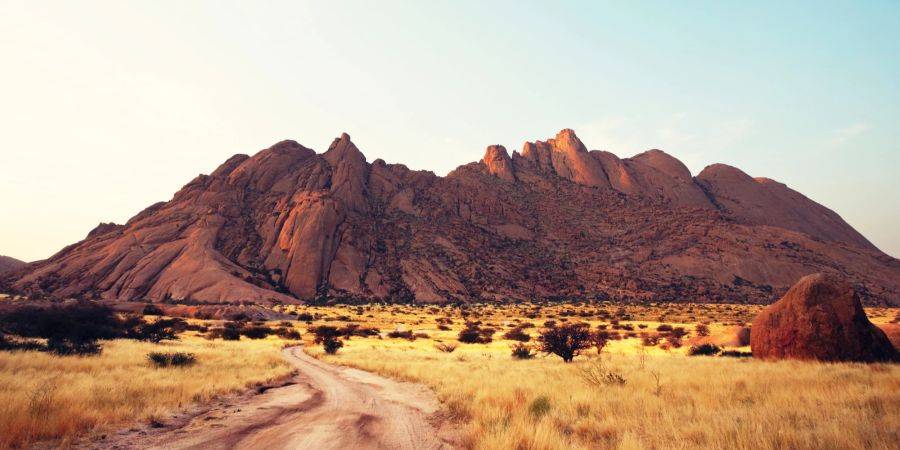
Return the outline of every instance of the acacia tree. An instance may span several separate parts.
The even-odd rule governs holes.
[[[554,354],[561,357],[565,363],[569,363],[579,354],[581,350],[589,348],[591,344],[591,333],[587,324],[566,324],[558,326],[544,329],[539,337],[539,349],[544,352],[550,354]]]
[[[591,342],[597,350],[598,355],[601,354],[608,343],[610,339],[610,335],[608,331],[602,330],[598,330],[590,334],[590,338]]]
[[[335,354],[339,349],[343,347],[343,342],[339,340],[341,333],[336,327],[323,325],[318,327],[313,330],[315,337],[314,343],[323,345],[325,352],[329,354]]]

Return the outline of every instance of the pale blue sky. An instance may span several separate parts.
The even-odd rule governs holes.
[[[346,130],[371,161],[378,158],[444,174],[458,165],[480,159],[487,144],[499,143],[518,150],[525,140],[545,139],[564,127],[574,128],[589,148],[609,150],[623,157],[659,147],[685,162],[694,174],[715,161],[735,165],[752,175],[775,178],[836,211],[884,251],[900,256],[900,2],[616,2],[360,1],[350,2],[98,1],[57,2],[0,0],[0,196],[4,205],[0,231],[0,253],[28,260],[43,258],[81,238],[100,221],[123,222],[147,205],[166,199],[198,173],[208,173],[233,153],[253,153],[282,139],[294,139],[321,152],[335,136]]]

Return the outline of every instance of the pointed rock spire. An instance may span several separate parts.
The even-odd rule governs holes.
[[[538,170],[544,172],[551,172],[561,177],[583,185],[599,187],[609,187],[610,185],[607,175],[600,163],[592,157],[573,130],[569,129],[563,129],[552,139],[530,143],[526,143],[523,149],[522,156],[536,165]]]
[[[332,174],[331,191],[334,197],[339,199],[355,210],[360,211],[367,210],[366,192],[368,173],[368,167],[365,157],[354,144],[347,133],[343,133],[340,137],[335,139],[324,154],[324,158],[332,167]]]
[[[514,182],[516,179],[511,159],[506,149],[501,145],[490,145],[487,149],[482,161],[489,173],[505,181]]]

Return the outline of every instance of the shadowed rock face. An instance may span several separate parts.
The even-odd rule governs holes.
[[[751,332],[751,345],[754,357],[769,359],[806,359],[828,361],[854,361],[869,362],[898,360],[898,353],[884,332],[869,321],[853,288],[836,275],[815,274],[804,277],[792,287],[782,299],[762,311],[754,320]]]
[[[321,155],[293,141],[283,141],[253,156],[235,155],[209,175],[201,175],[182,188],[171,200],[149,207],[123,225],[101,224],[85,240],[67,247],[49,259],[3,275],[0,282],[21,293],[127,300],[139,299],[274,303],[327,298],[426,302],[481,299],[506,300],[580,298],[607,298],[666,301],[767,302],[786,290],[794,280],[810,272],[839,272],[863,288],[862,299],[873,304],[895,304],[900,296],[900,261],[881,253],[832,212],[778,183],[755,181],[735,169],[708,169],[695,179],[681,162],[657,149],[623,160],[608,152],[588,151],[572,130],[563,130],[553,139],[530,143],[510,156],[502,146],[489,146],[483,160],[459,167],[445,177],[378,160],[369,163],[346,134],[336,139]]]
[[[11,257],[0,255],[0,273],[6,272],[15,269],[17,269],[27,264],[27,263]]]

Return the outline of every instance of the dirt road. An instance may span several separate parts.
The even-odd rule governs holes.
[[[113,437],[99,444],[106,448],[205,449],[450,449],[450,445],[440,439],[429,418],[440,406],[432,392],[420,385],[394,381],[363,371],[329,365],[306,354],[298,347],[284,349],[284,355],[299,371],[295,384],[270,389],[265,392],[228,405],[222,405],[195,417],[181,426],[148,431],[136,431]]]

